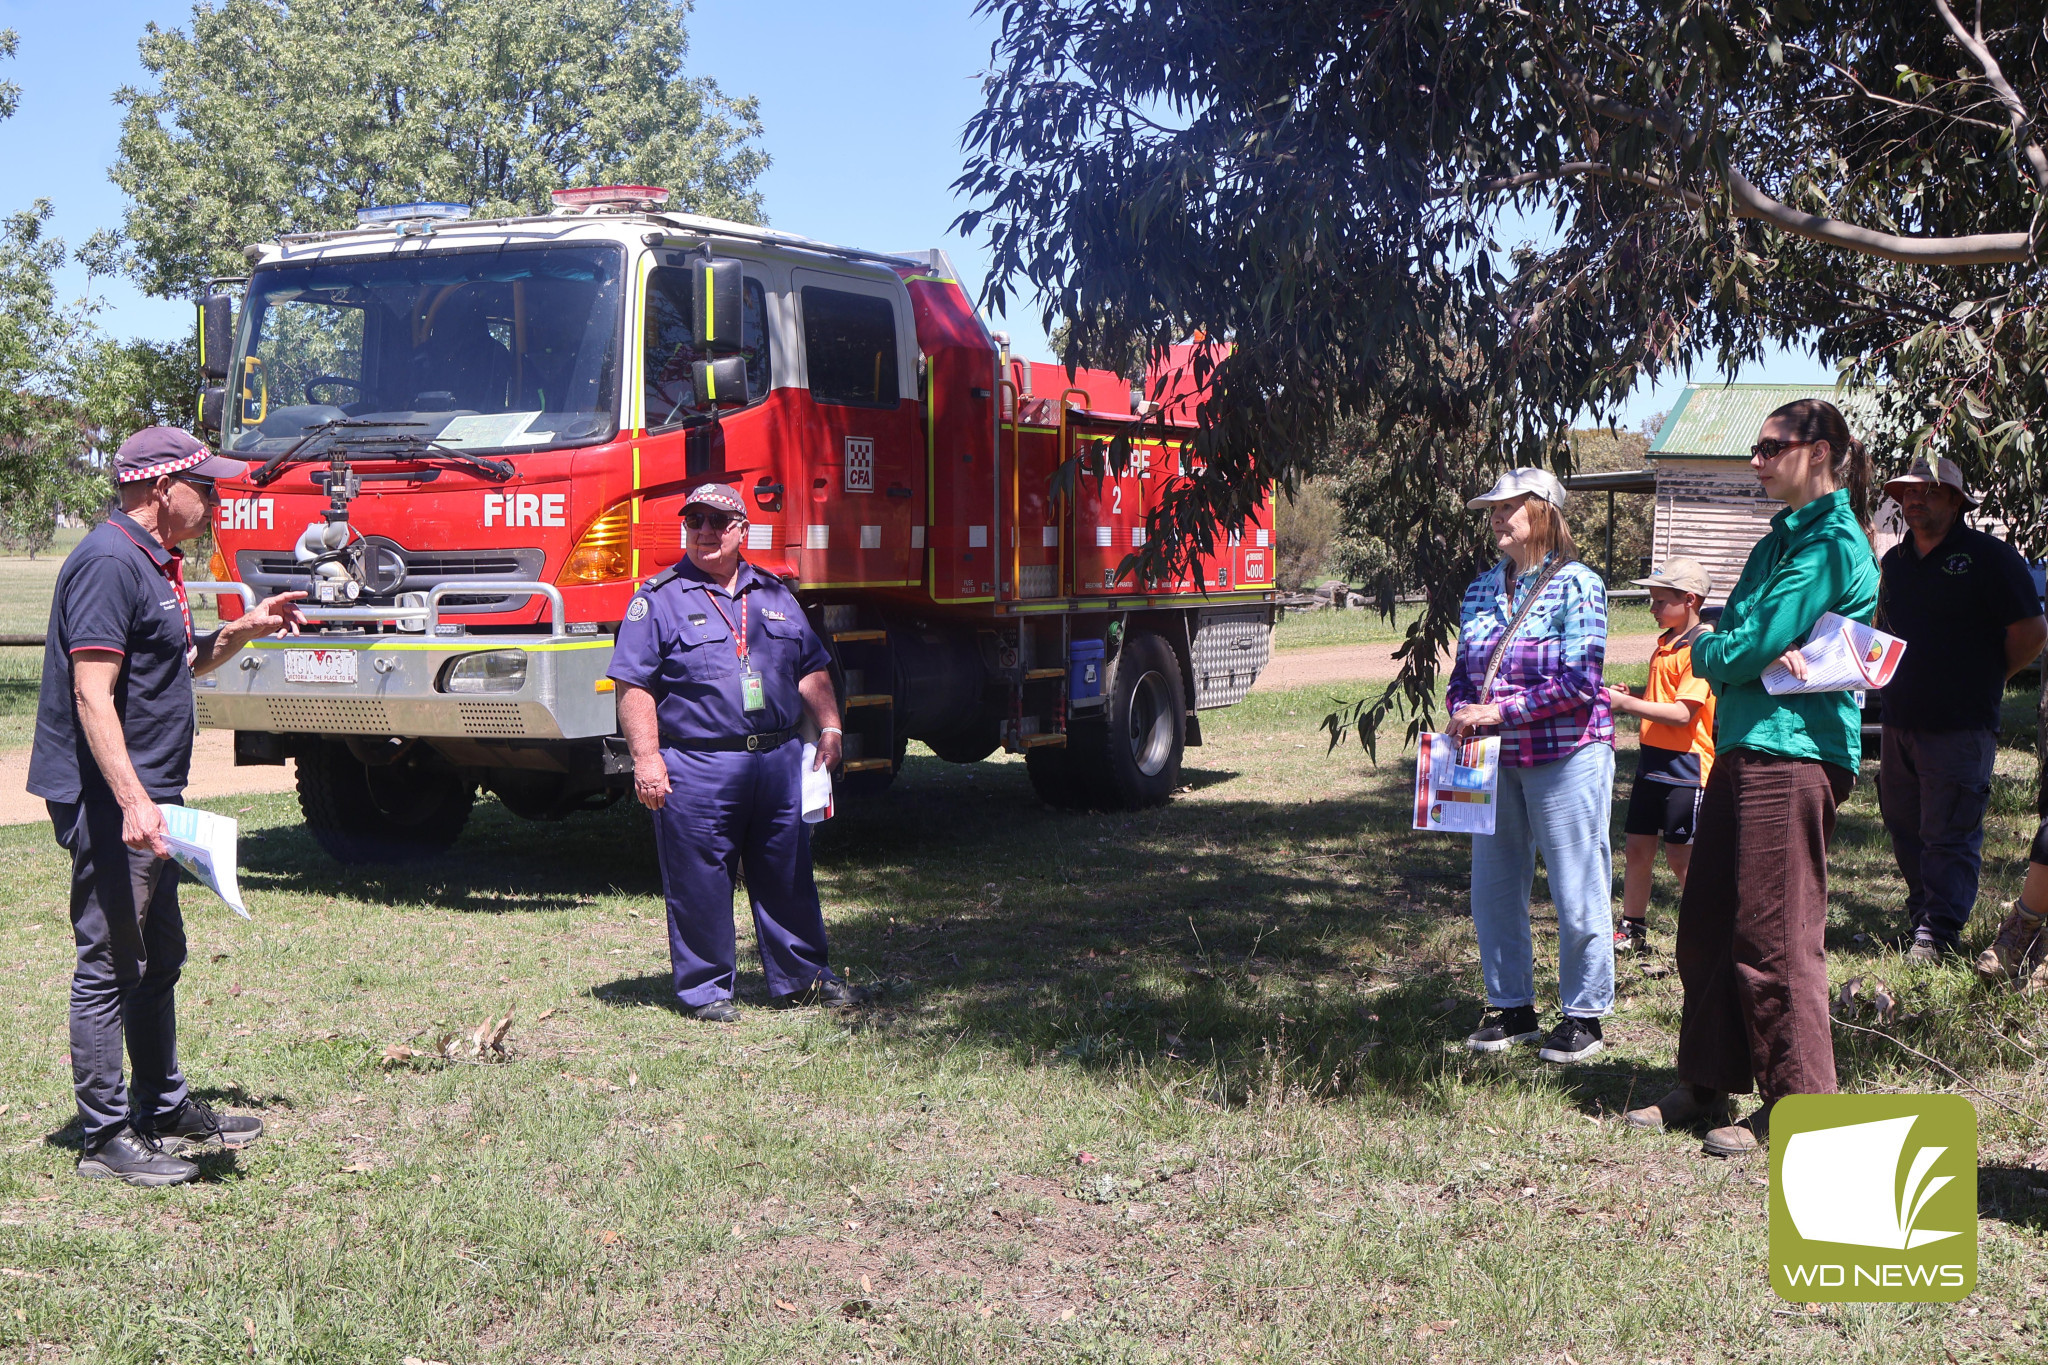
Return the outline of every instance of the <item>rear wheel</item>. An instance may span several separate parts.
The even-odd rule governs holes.
[[[1143,632],[1130,637],[1119,654],[1101,719],[1071,722],[1067,750],[1080,804],[1106,809],[1137,809],[1163,804],[1179,785],[1186,730],[1185,690],[1178,661],[1164,638]]]
[[[475,798],[475,785],[423,744],[414,744],[387,764],[366,765],[341,741],[323,741],[307,747],[297,757],[297,791],[308,829],[321,847],[342,864],[407,861],[444,852],[456,841],[466,824]]]

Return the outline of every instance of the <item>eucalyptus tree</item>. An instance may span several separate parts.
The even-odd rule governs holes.
[[[1355,494],[1379,536],[1438,588],[1405,644],[1403,678],[1380,697],[1330,721],[1333,744],[1352,720],[1365,741],[1404,694],[1420,718],[1432,698],[1438,646],[1454,631],[1460,589],[1489,554],[1461,502],[1505,463],[1570,464],[1566,432],[1583,413],[1610,414],[1641,379],[1709,360],[1727,368],[1809,340],[1859,382],[1887,382],[1888,423],[1876,447],[1891,462],[1929,445],[1960,460],[2023,545],[2039,553],[2048,534],[2041,447],[2048,334],[2039,306],[2048,166],[2039,119],[2048,107],[2048,27],[2037,0],[1990,0],[1960,12],[1946,0],[1599,0],[1540,8],[1513,0],[1145,0],[982,0],[1000,22],[982,109],[967,127],[962,228],[983,233],[994,257],[986,301],[1031,300],[1053,318],[1116,318],[1150,348],[1196,332],[1230,342],[1202,374],[1201,465],[1156,511],[1146,555],[1169,561],[1199,550],[1246,513],[1264,482],[1292,483],[1342,420],[1365,420],[1387,458]],[[1120,343],[1096,329],[1075,329],[1065,359],[1084,362]]]
[[[761,214],[755,181],[767,165],[755,101],[728,97],[708,78],[685,76],[685,0],[224,0],[196,6],[188,28],[149,26],[139,48],[154,89],[124,88],[114,97],[126,110],[113,180],[131,197],[123,231],[126,265],[144,291],[166,297],[190,293],[211,276],[240,274],[242,245],[274,234],[348,226],[358,209],[378,203],[441,200],[470,205],[478,216],[545,212],[551,189],[590,183],[649,183],[671,188],[680,208],[749,222]]]

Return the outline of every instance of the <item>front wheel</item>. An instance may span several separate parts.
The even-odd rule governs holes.
[[[1185,692],[1180,665],[1170,646],[1158,634],[1142,633],[1129,637],[1117,660],[1101,718],[1070,722],[1068,748],[1078,802],[1106,809],[1137,809],[1164,804],[1179,785],[1186,730]]]
[[[344,864],[408,861],[444,852],[453,845],[467,823],[475,796],[475,784],[423,745],[415,744],[386,764],[366,765],[343,742],[328,740],[310,746],[297,758],[297,791],[309,832],[332,857]]]

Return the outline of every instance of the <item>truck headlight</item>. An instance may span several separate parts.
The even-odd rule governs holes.
[[[440,691],[455,694],[512,693],[522,689],[526,681],[527,655],[523,650],[507,649],[467,654],[452,661],[444,667],[439,684]]]

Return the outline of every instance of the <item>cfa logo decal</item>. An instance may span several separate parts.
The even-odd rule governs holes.
[[[844,441],[844,491],[868,493],[874,490],[874,439],[848,436]]]
[[[649,609],[649,601],[644,597],[636,595],[630,603],[626,615],[628,621],[638,622],[647,616]],[[694,622],[701,624],[705,618],[701,616],[696,616],[692,618]]]
[[[1976,1112],[1968,1100],[1952,1095],[1795,1095],[1782,1098],[1771,1111],[1770,1267],[1773,1289],[1785,1300],[1801,1302],[1932,1302],[1960,1300],[1974,1289],[1977,1276]]]

